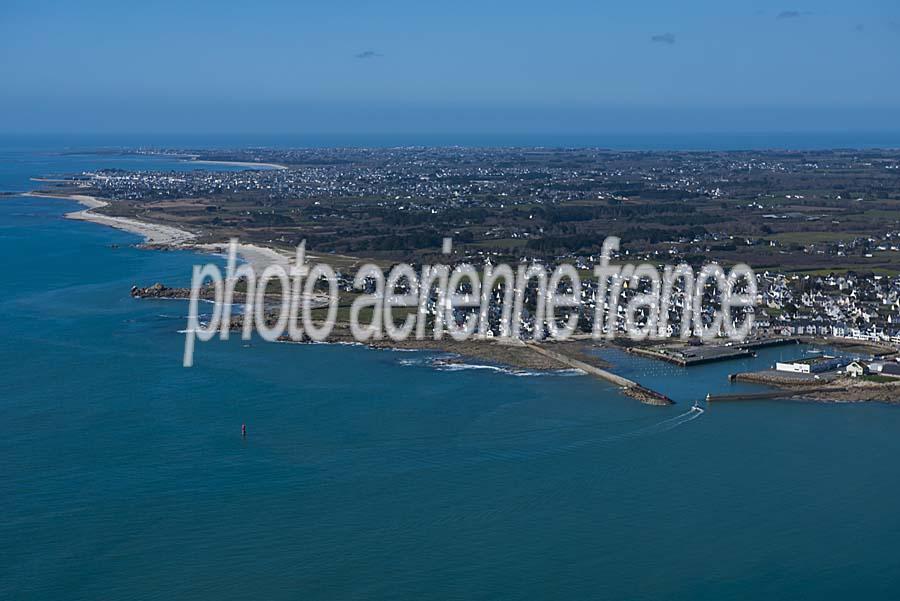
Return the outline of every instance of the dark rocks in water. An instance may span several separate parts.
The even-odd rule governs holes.
[[[299,340],[296,340],[286,334],[278,336],[276,340],[279,342],[309,343],[313,341],[304,331],[301,335]],[[238,329],[236,326],[234,329]]]
[[[151,286],[143,288],[136,286],[132,286],[130,295],[135,298],[165,298],[170,299],[174,298],[181,299],[186,299],[190,298],[190,288],[170,288],[158,282]],[[201,289],[201,297],[203,297],[205,290]],[[210,291],[213,295],[215,291]]]
[[[134,298],[179,299],[190,299],[191,291],[190,287],[168,287],[158,282],[148,287],[140,287],[136,285],[132,286],[130,296]],[[199,293],[199,299],[216,301],[216,294],[215,287],[211,285],[207,285],[200,288]],[[237,291],[233,295],[232,302],[240,304],[244,303],[246,299],[246,293]]]

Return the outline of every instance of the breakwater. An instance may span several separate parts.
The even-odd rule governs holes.
[[[674,404],[673,400],[663,394],[643,386],[629,379],[571,357],[555,350],[551,350],[540,344],[532,342],[527,342],[528,347],[539,353],[555,360],[574,369],[578,369],[620,387],[623,393],[646,404],[655,405],[667,405]]]

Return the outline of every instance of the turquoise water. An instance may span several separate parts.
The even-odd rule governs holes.
[[[140,251],[129,234],[60,217],[76,206],[64,200],[13,197],[0,199],[0,242],[6,283],[0,299],[0,599],[760,599],[895,599],[900,585],[900,520],[896,508],[900,492],[900,410],[881,404],[822,404],[768,401],[716,405],[694,420],[684,415],[690,400],[706,392],[731,390],[725,376],[737,363],[710,364],[691,371],[628,357],[620,369],[684,402],[669,408],[645,407],[592,378],[560,375],[521,377],[487,370],[440,371],[428,366],[425,355],[326,345],[241,344],[240,340],[200,344],[194,369],[181,368],[185,303],[129,299],[132,283],[188,283],[191,265],[210,258],[189,253]],[[0,190],[28,190],[31,176],[105,166],[166,166],[168,161],[69,156],[0,148]],[[752,366],[800,349],[769,349]],[[240,438],[240,424],[248,424],[249,438]]]

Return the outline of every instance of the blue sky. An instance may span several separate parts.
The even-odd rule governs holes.
[[[230,2],[60,2],[2,0],[0,14],[0,132],[88,132],[194,131],[199,132],[439,132],[468,131],[603,132],[900,130],[900,4],[893,0],[740,2],[633,0],[629,2],[468,2]]]

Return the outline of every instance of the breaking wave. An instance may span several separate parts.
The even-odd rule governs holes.
[[[511,367],[488,364],[469,363],[454,361],[458,357],[454,355],[443,355],[436,357],[421,357],[405,359],[398,359],[397,364],[405,366],[428,367],[438,371],[453,372],[476,370],[494,372],[516,377],[572,376],[585,375],[581,370],[575,369],[545,370],[529,370]]]

